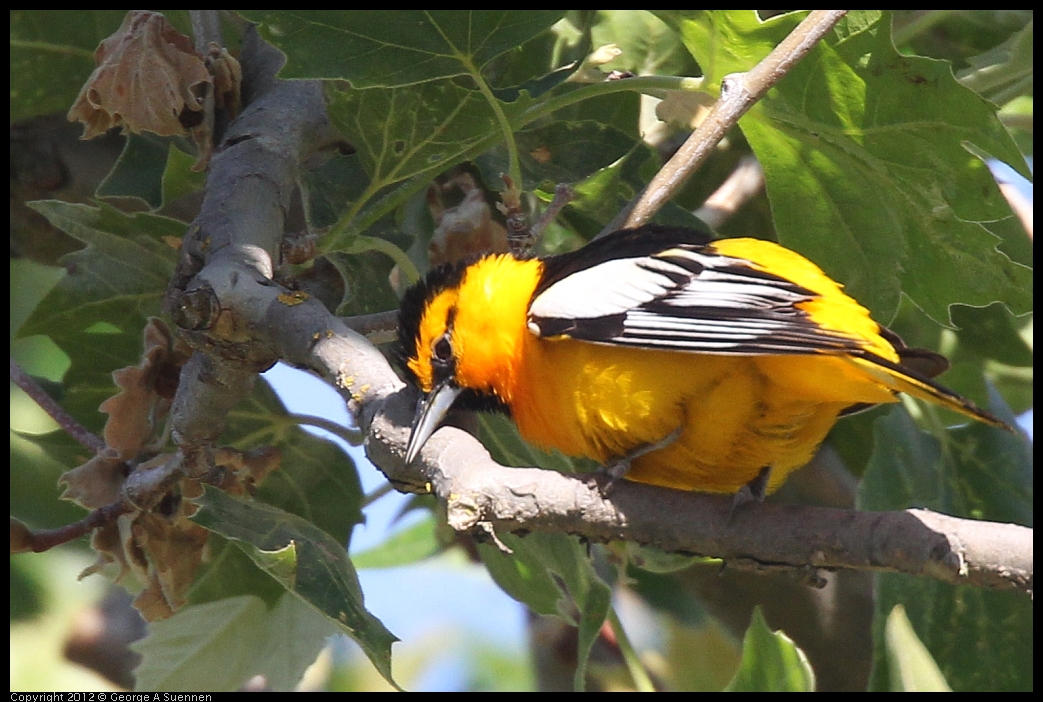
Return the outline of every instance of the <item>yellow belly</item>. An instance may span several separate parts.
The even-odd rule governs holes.
[[[680,426],[684,430],[674,442],[633,461],[627,479],[685,490],[734,493],[769,465],[772,469],[769,491],[779,486],[792,471],[807,463],[844,408],[855,403],[895,402],[894,394],[844,358],[823,356],[735,357],[637,349],[567,340],[531,339],[519,381],[524,388],[540,388],[540,392],[517,395],[510,406],[522,436],[536,445],[604,462],[661,440]]]

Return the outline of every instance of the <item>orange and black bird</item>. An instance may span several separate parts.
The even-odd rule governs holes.
[[[423,393],[406,453],[411,462],[452,407],[508,410],[523,438],[540,447],[591,458],[616,468],[630,480],[685,490],[733,494],[759,479],[759,495],[774,490],[796,469],[806,464],[840,415],[871,405],[896,402],[899,391],[995,426],[1006,424],[930,378],[948,365],[944,357],[926,350],[908,348],[810,260],[777,244],[750,238],[711,240],[706,234],[684,228],[649,225],[608,234],[573,252],[541,258],[494,254],[436,269],[406,293],[400,312],[399,349],[407,376]]]

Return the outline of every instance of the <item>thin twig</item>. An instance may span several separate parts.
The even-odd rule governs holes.
[[[385,483],[366,495],[363,499],[361,507],[364,508],[395,490],[394,486],[390,483]]]
[[[73,438],[96,455],[106,448],[105,442],[84,427],[52,398],[26,373],[11,358],[10,363],[10,379],[43,409],[50,416]]]
[[[300,425],[312,426],[328,432],[342,439],[353,446],[357,446],[361,445],[364,439],[363,433],[359,430],[344,426],[338,423],[325,418],[311,415],[295,414],[289,414],[288,419]]]
[[[363,335],[373,344],[379,344],[388,343],[395,340],[398,318],[398,310],[340,318],[345,325],[356,332]]]
[[[762,190],[764,183],[763,171],[755,156],[749,155],[742,157],[734,170],[725,181],[693,214],[713,229],[717,229],[735,213],[747,201]]]
[[[537,242],[546,228],[556,217],[564,207],[574,199],[574,193],[570,185],[566,183],[561,183],[555,186],[554,197],[545,210],[538,221],[532,228],[532,233]]]
[[[677,152],[657,174],[637,199],[625,222],[624,227],[635,227],[645,223],[682,188],[688,177],[702,164],[719,142],[744,114],[831,30],[847,11],[841,10],[827,11],[817,10],[811,12],[769,55],[748,72],[728,75],[722,80],[721,95],[702,124],[694,131]]]
[[[222,45],[223,41],[220,23],[220,10],[189,10],[190,21],[192,28],[194,46],[199,54],[205,56],[208,45],[212,42]]]
[[[98,508],[79,521],[53,529],[31,531],[12,518],[11,522],[12,536],[12,552],[15,552],[14,536],[17,531],[19,542],[17,552],[42,552],[76,539],[110,523],[123,514],[133,511],[135,507],[124,501],[120,501]]]

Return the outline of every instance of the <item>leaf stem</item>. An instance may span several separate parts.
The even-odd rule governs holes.
[[[636,690],[640,692],[656,692],[654,684],[628,638],[614,607],[608,608],[607,618],[615,636],[621,653],[635,685]]]
[[[351,246],[340,249],[346,253],[363,253],[367,251],[378,251],[390,257],[400,268],[410,284],[420,279],[420,273],[409,257],[398,247],[389,241],[378,237],[359,235],[354,238]]]
[[[464,65],[488,103],[500,126],[503,138],[506,143],[509,159],[508,175],[520,189],[524,189],[517,146],[514,137],[514,128],[501,107],[500,101],[496,98],[491,89],[477,68],[473,63],[470,56],[460,54],[459,59]]]

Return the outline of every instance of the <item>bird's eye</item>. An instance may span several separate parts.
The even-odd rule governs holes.
[[[435,358],[440,361],[447,362],[452,359],[452,346],[448,337],[448,335],[442,335],[436,342],[433,349]]]

